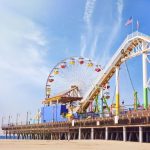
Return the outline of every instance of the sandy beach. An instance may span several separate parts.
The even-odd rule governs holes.
[[[77,141],[50,141],[32,140],[0,140],[0,150],[39,150],[99,150],[121,150],[149,150],[150,148],[150,144],[142,143],[128,142],[110,141],[95,140],[93,141],[89,140]]]

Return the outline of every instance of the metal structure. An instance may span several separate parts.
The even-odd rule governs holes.
[[[116,72],[116,86],[117,84],[116,93],[116,116],[120,115],[119,114],[119,108],[120,104],[119,99],[119,68],[122,63],[126,60],[142,54],[144,58],[143,59],[143,81],[144,95],[143,93],[144,99],[144,108],[147,109],[148,107],[148,97],[147,90],[148,92],[148,87],[147,82],[148,84],[147,75],[147,53],[149,53],[150,51],[150,37],[139,32],[136,32],[129,35],[127,37],[116,52],[110,61],[102,71],[97,80],[89,90],[86,95],[81,101],[82,101],[82,105],[77,108],[76,109],[77,112],[80,112],[82,110],[86,110],[89,104],[89,101],[94,100],[95,95],[96,95],[100,92],[98,87],[102,87],[106,84],[108,83],[108,82],[115,72]]]
[[[71,90],[70,88],[69,90],[58,94],[52,97],[50,97],[43,101],[43,103],[48,105],[52,103],[62,103],[66,104],[67,103],[77,101],[79,101],[83,98],[80,96],[80,92],[77,86],[71,86]]]
[[[52,122],[40,124],[20,125],[3,126],[2,128],[5,132],[6,136],[6,139],[10,139],[16,136],[18,140],[19,139],[28,139],[55,140],[75,140],[88,139],[95,140],[93,139],[111,140],[128,141],[141,142],[145,142],[149,143],[150,141],[150,110],[145,110],[143,111],[137,111],[130,113],[130,112],[124,116],[120,117],[119,120],[118,124],[116,126],[114,119],[111,117],[103,118],[105,117],[78,120],[74,120],[65,122]]]
[[[75,112],[76,114],[76,108],[81,106],[82,101],[81,101],[85,96],[85,95],[96,80],[101,73],[102,69],[103,68],[99,65],[95,64],[92,60],[86,58],[78,57],[70,57],[72,58],[65,59],[58,63],[52,70],[49,75],[47,79],[46,86],[46,97],[44,101],[42,102],[46,105],[50,105],[58,103],[65,104],[69,104],[74,114]],[[95,99],[97,95],[95,95],[94,99]]]
[[[101,66],[96,64],[91,60],[86,58],[78,57],[71,57],[73,58],[68,58],[61,61],[51,70],[48,76],[46,84],[46,100],[53,97],[59,93],[62,93],[63,91],[67,91],[72,87],[70,86],[74,86],[78,87],[81,96],[84,97],[85,94],[92,85],[94,80],[98,77],[99,74],[101,74],[102,68]]]

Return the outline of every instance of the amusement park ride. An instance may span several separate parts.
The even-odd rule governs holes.
[[[69,58],[62,61],[57,64],[52,70],[49,75],[47,79],[46,86],[46,97],[43,102],[44,106],[42,109],[42,122],[57,121],[61,121],[65,118],[75,118],[75,116],[79,116],[80,114],[84,114],[90,112],[97,114],[101,117],[109,115],[113,115],[116,119],[116,123],[121,114],[122,108],[120,103],[119,80],[119,71],[121,64],[125,63],[126,65],[126,60],[130,59],[137,56],[142,55],[143,73],[143,101],[144,109],[148,109],[149,105],[148,104],[148,92],[150,89],[150,80],[147,76],[147,65],[150,61],[148,57],[150,54],[150,37],[139,32],[135,32],[130,35],[129,34],[105,68],[103,68],[99,65],[95,64],[92,60],[86,58],[76,57]],[[110,98],[109,93],[109,81],[115,73],[116,79],[116,90],[115,88],[116,101],[114,105],[108,106],[107,101]],[[138,110],[138,103],[137,92],[134,88],[134,110]],[[57,113],[57,119],[58,115],[63,116],[63,119],[57,120],[54,116],[55,113]],[[50,116],[53,115],[53,117]]]

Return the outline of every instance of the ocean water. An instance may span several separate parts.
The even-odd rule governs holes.
[[[0,139],[6,139],[6,137],[2,135],[1,134]]]
[[[12,137],[7,136],[7,139],[17,139],[17,136],[10,136]],[[6,136],[4,135],[0,135],[0,139],[6,139]]]

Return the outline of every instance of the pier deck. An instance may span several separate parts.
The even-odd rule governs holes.
[[[17,136],[18,139],[36,139],[57,140],[73,140],[90,139],[94,140],[95,139],[112,140],[129,141],[150,142],[150,110],[144,110],[142,111],[138,111],[130,113],[128,113],[124,116],[120,116],[117,124],[115,124],[115,122],[114,117],[100,118],[96,118],[77,120],[70,121],[64,122],[54,122],[39,124],[17,125],[10,125],[2,126],[2,131],[3,129],[6,135],[6,138],[10,138],[13,136]]]

